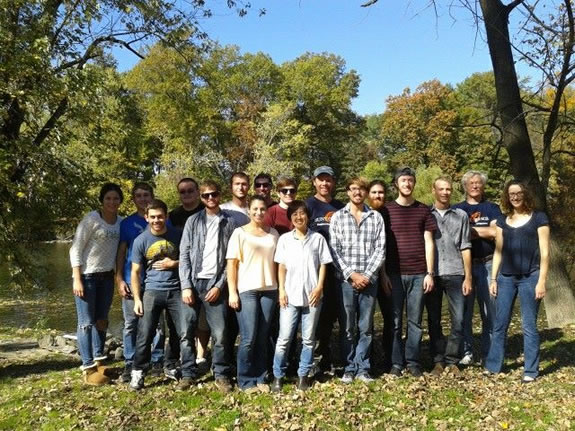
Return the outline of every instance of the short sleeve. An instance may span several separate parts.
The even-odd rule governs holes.
[[[492,204],[491,207],[491,214],[490,219],[496,219],[502,216],[504,216],[503,215],[499,206],[495,204]]]
[[[328,245],[326,239],[322,236],[318,234],[319,238],[318,247],[320,262],[322,264],[328,264],[333,262],[333,259]]]
[[[226,255],[226,259],[236,259],[242,262],[241,243],[241,228],[236,228],[232,234],[228,243]]]
[[[121,223],[120,226],[120,240],[118,241],[122,242],[129,243],[129,224],[125,218]]]
[[[436,221],[432,214],[430,209],[426,207],[425,206],[425,211],[424,230],[433,232],[437,230],[437,226]]]
[[[274,259],[275,262],[279,264],[285,264],[285,250],[286,246],[285,246],[287,238],[284,236],[292,234],[292,232],[288,232],[280,237],[277,244]]]
[[[537,212],[535,213],[536,219],[536,223],[537,227],[546,226],[550,224],[549,219],[546,213],[542,212]]]
[[[144,264],[146,263],[145,242],[145,235],[141,234],[134,241],[132,250],[131,259],[133,263]]]
[[[501,215],[497,217],[496,222],[496,226],[502,228],[502,230],[505,226],[505,216],[501,214]]]

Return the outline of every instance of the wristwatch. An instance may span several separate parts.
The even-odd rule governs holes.
[[[434,277],[435,273],[433,271],[429,272],[430,271],[426,272],[426,275],[430,275],[430,276]]]

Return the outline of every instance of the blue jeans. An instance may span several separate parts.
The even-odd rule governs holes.
[[[317,307],[305,306],[294,306],[290,304],[286,307],[280,308],[279,333],[275,348],[275,353],[273,361],[273,373],[275,378],[282,378],[286,376],[288,354],[299,324],[301,320],[302,346],[298,370],[298,376],[302,377],[307,376],[311,369],[313,364],[313,356],[315,344],[315,333],[320,314],[321,306],[321,302]]]
[[[524,376],[537,377],[539,372],[540,348],[540,340],[537,325],[537,317],[540,301],[535,299],[535,288],[540,275],[538,270],[527,275],[519,276],[507,276],[500,274],[498,278],[498,291],[496,299],[496,312],[494,330],[490,350],[485,365],[488,370],[494,373],[499,373],[503,365],[505,353],[505,343],[516,296],[519,295],[520,300],[525,362],[524,371]]]
[[[468,354],[473,353],[473,325],[472,323],[474,311],[475,299],[477,297],[482,324],[481,345],[481,358],[485,359],[489,351],[493,329],[495,310],[495,299],[489,295],[489,287],[492,268],[492,261],[485,262],[473,263],[472,270],[473,289],[470,295],[465,296],[464,325],[464,334],[463,353]]]
[[[95,365],[95,360],[103,360],[107,358],[104,352],[107,328],[108,328],[108,315],[112,302],[114,290],[114,282],[113,271],[103,273],[85,274],[81,276],[84,288],[84,294],[83,298],[75,297],[77,316],[77,339],[78,347],[82,360],[82,368],[89,368]]]
[[[170,290],[160,290],[146,289],[143,294],[143,303],[144,315],[138,320],[138,326],[136,348],[134,359],[133,368],[137,370],[144,370],[148,368],[151,357],[151,343],[154,336],[163,311],[172,318],[174,322],[181,322],[184,309],[187,305],[182,302],[181,295],[179,288]],[[181,365],[183,377],[196,377],[197,371],[197,366],[195,362],[195,352],[189,349],[184,347],[182,342],[181,351]],[[183,330],[180,324],[178,329],[180,340],[182,339]]]
[[[206,288],[209,280],[198,280],[193,289],[193,293],[196,299],[194,307],[184,306],[188,308],[183,314],[185,332],[181,344],[185,344],[187,349],[193,349],[195,358],[195,338],[198,320],[201,306],[203,306],[205,311],[208,325],[210,329],[213,342],[212,351],[212,365],[215,378],[226,377],[230,377],[231,367],[228,360],[229,356],[226,351],[227,345],[227,332],[226,328],[227,312],[228,305],[222,292],[216,301],[211,303],[205,300],[205,296],[210,289]]]
[[[342,324],[343,331],[340,331],[341,337],[341,345],[342,355],[345,361],[344,373],[349,373],[356,375],[368,374],[370,370],[370,358],[373,336],[373,320],[376,301],[377,289],[376,285],[371,284],[361,291],[353,288],[351,284],[346,281],[341,281],[338,291],[339,299],[340,320]]]
[[[434,280],[434,289],[429,293],[425,294],[425,303],[428,315],[428,322],[431,352],[434,363],[458,364],[460,357],[461,345],[463,338],[464,297],[462,290],[462,286],[464,277],[461,275],[436,276]],[[442,332],[441,323],[442,301],[444,291],[448,299],[448,304],[451,323],[451,330],[446,343]]]
[[[237,380],[239,388],[243,390],[264,383],[268,368],[270,327],[276,307],[278,294],[277,290],[266,291],[250,290],[239,294],[241,306],[240,310],[236,312],[241,337],[237,355]]]
[[[134,314],[134,302],[133,298],[122,298],[122,308],[124,320],[123,333],[123,350],[125,362],[127,366],[131,366],[133,362],[137,337],[138,322],[139,318]],[[165,337],[160,325],[157,330],[152,343],[151,361],[154,363],[162,363],[164,356],[164,347]]]
[[[393,366],[398,368],[403,369],[406,361],[408,367],[420,368],[420,348],[423,331],[422,328],[422,318],[424,301],[423,284],[425,274],[406,275],[392,274],[389,276],[392,286],[393,318],[394,325],[393,332],[392,361]],[[406,342],[404,347],[402,339],[403,329],[403,313],[404,303],[406,304],[407,320],[407,335]]]

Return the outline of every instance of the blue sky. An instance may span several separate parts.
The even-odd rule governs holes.
[[[219,2],[220,8],[214,8],[214,16],[202,22],[203,29],[222,45],[237,44],[243,53],[261,51],[267,53],[279,64],[296,58],[306,52],[331,52],[344,58],[348,68],[356,70],[361,78],[359,94],[353,103],[353,109],[361,115],[384,112],[386,97],[401,93],[405,87],[415,88],[424,81],[436,78],[445,83],[457,84],[473,73],[492,70],[488,50],[481,36],[477,34],[469,12],[460,8],[441,7],[437,20],[433,10],[428,8],[429,0],[382,0],[368,8],[360,8],[361,0],[251,0],[252,11],[242,19],[224,7],[225,2]],[[120,69],[130,68],[137,59],[123,54],[119,57]],[[264,6],[266,14],[260,17],[257,12]]]

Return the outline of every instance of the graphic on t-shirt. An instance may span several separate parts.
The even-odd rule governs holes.
[[[474,224],[481,218],[481,212],[477,211],[475,212],[473,212],[470,216],[470,222]]]
[[[146,258],[149,264],[163,259],[167,257],[174,260],[178,260],[178,251],[174,244],[164,239],[162,239],[155,242],[147,249],[146,254]]]

